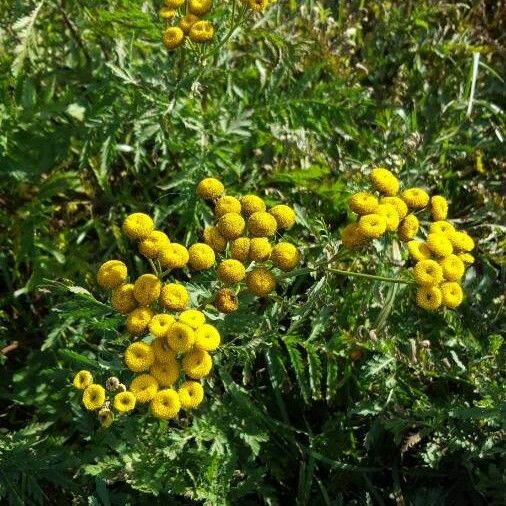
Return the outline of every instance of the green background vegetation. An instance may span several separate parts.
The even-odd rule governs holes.
[[[421,1],[280,2],[235,34],[228,45],[215,52],[210,48],[167,54],[160,43],[162,26],[156,17],[158,3],[124,0],[62,0],[31,2],[1,0],[0,57],[0,350],[0,502],[8,504],[272,504],[326,505],[357,504],[435,505],[501,504],[505,493],[504,296],[505,81],[505,3],[498,1]],[[467,299],[459,311],[429,314],[414,307],[412,288],[343,277],[321,271],[284,282],[278,297],[265,304],[245,297],[237,314],[216,322],[225,337],[202,409],[192,421],[168,426],[140,416],[123,417],[109,430],[100,429],[94,415],[84,411],[69,381],[76,370],[89,367],[101,381],[122,369],[119,352],[125,343],[121,318],[72,283],[108,302],[95,283],[96,266],[110,257],[127,256],[132,274],[147,269],[119,231],[126,212],[147,211],[170,237],[189,244],[211,218],[209,209],[195,198],[194,187],[202,176],[219,175],[231,193],[257,192],[271,203],[294,203],[300,220],[289,237],[303,249],[306,264],[316,261],[335,250],[339,232],[349,218],[345,202],[350,192],[364,186],[366,170],[374,164],[391,166],[407,185],[420,185],[450,198],[452,219],[477,240],[477,261],[464,280]],[[366,254],[342,256],[340,268],[400,277],[383,242]],[[220,38],[226,31],[228,1],[213,13]],[[207,294],[210,279],[204,275],[191,278],[193,294]]]

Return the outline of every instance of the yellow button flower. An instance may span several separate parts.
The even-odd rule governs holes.
[[[262,212],[266,211],[266,205],[262,198],[252,194],[248,194],[240,198],[240,201],[242,210],[242,214],[248,217],[252,214],[256,212]]]
[[[399,216],[397,213],[396,209],[393,205],[389,204],[382,204],[378,205],[374,214],[386,217],[386,230],[390,231],[394,231],[398,229],[399,223]]]
[[[212,358],[205,350],[196,349],[186,354],[183,358],[183,370],[187,376],[193,379],[200,379],[206,376],[210,373],[212,366]]]
[[[300,254],[298,249],[293,245],[287,242],[280,242],[273,247],[272,252],[271,259],[274,265],[284,271],[289,271],[293,269],[297,266],[300,261]]]
[[[223,237],[229,240],[235,239],[241,236],[245,229],[245,223],[244,219],[240,214],[234,213],[227,213],[220,218],[217,226],[219,231]]]
[[[225,314],[229,314],[236,311],[239,305],[237,295],[229,289],[223,288],[217,291],[214,301],[214,304],[217,310]]]
[[[157,276],[150,274],[143,274],[134,282],[134,295],[139,304],[143,306],[149,305],[157,301],[160,295],[161,289],[161,283]]]
[[[177,14],[176,10],[166,6],[163,6],[159,11],[159,16],[163,19],[167,21],[173,19],[176,15]]]
[[[236,239],[231,243],[230,254],[232,258],[241,262],[246,262],[248,258],[249,254],[250,246],[250,239],[246,237],[240,237]]]
[[[155,378],[160,386],[165,387],[171,386],[179,379],[180,372],[177,360],[173,358],[173,360],[169,362],[161,363],[156,362],[151,366],[150,370],[150,374]]]
[[[265,297],[276,289],[276,280],[273,274],[268,270],[262,267],[258,267],[249,272],[246,277],[246,284],[248,291],[258,297]]]
[[[178,390],[179,399],[182,408],[187,410],[192,409],[196,409],[200,405],[203,400],[204,396],[204,390],[201,384],[195,381],[187,381],[182,384]]]
[[[402,192],[401,196],[404,201],[410,209],[423,209],[428,205],[430,198],[426,191],[420,188],[410,188]]]
[[[91,384],[85,388],[82,399],[82,401],[86,410],[91,411],[97,410],[101,408],[105,402],[106,396],[105,389],[101,385],[97,384]]]
[[[451,281],[459,281],[463,276],[465,271],[465,267],[463,261],[456,255],[452,254],[444,258],[439,262],[443,270],[443,275],[446,280]]]
[[[214,36],[214,28],[211,22],[201,20],[193,24],[190,30],[189,36],[192,41],[199,43],[203,43],[208,42],[212,40]]]
[[[170,240],[167,235],[163,231],[155,230],[150,233],[148,237],[147,237],[139,243],[139,252],[143,255],[149,258],[156,258],[164,248],[165,248],[170,244]]]
[[[185,353],[189,351],[192,347],[195,341],[195,332],[190,326],[180,322],[176,322],[176,323],[172,325],[167,334],[167,341],[171,349],[176,352],[181,353]]]
[[[191,28],[199,19],[198,17],[192,14],[185,14],[181,19],[179,23],[179,26],[184,33],[185,35],[189,35]]]
[[[220,253],[225,251],[227,244],[227,240],[222,236],[217,227],[212,226],[210,227],[206,227],[203,233],[203,239],[204,243],[211,247],[214,251]]]
[[[181,244],[173,242],[165,247],[160,253],[158,258],[160,261],[160,265],[165,269],[181,269],[187,264],[190,259],[190,255],[185,247]]]
[[[240,201],[236,198],[231,196],[222,196],[217,202],[215,206],[215,214],[217,218],[219,218],[224,215],[228,213],[234,213],[241,214],[241,205]]]
[[[157,338],[165,337],[170,327],[174,324],[176,320],[172,315],[163,313],[159,314],[156,314],[151,320],[149,324],[149,330],[152,335]]]
[[[107,408],[103,408],[99,411],[98,415],[100,423],[103,428],[109,428],[112,424],[114,420],[114,416],[111,410]]]
[[[441,257],[445,257],[451,255],[453,251],[453,247],[452,244],[446,235],[439,233],[429,233],[426,240],[427,245],[432,252],[437,256]]]
[[[134,394],[135,398],[138,403],[145,403],[151,401],[153,397],[154,397],[158,390],[158,383],[156,379],[152,375],[148,374],[143,374],[134,378],[130,386],[130,391]]]
[[[127,268],[125,264],[118,260],[109,260],[100,266],[97,275],[97,282],[102,288],[111,289],[117,288],[124,283],[127,277]]]
[[[260,262],[264,262],[268,260],[272,252],[272,248],[270,244],[268,239],[263,237],[251,238],[248,257],[250,261]]]
[[[151,401],[150,406],[151,415],[158,419],[167,420],[176,418],[181,408],[179,397],[176,391],[172,389],[164,389],[157,392]]]
[[[148,237],[154,229],[154,223],[151,217],[143,213],[133,213],[125,218],[122,228],[124,233],[131,239],[142,240]]]
[[[295,213],[293,209],[286,205],[281,204],[275,206],[269,210],[269,214],[271,214],[275,219],[277,224],[277,228],[284,230],[288,230],[294,225],[296,221],[296,217]]]
[[[455,230],[454,226],[450,223],[446,221],[437,221],[430,224],[429,231],[431,233],[439,233],[447,235],[450,234],[455,231]]]
[[[443,278],[443,273],[442,268],[435,260],[429,259],[418,261],[413,270],[413,274],[414,278],[418,284],[425,285],[436,285],[440,283]]]
[[[151,320],[155,314],[153,310],[149,308],[145,307],[140,307],[130,312],[127,319],[126,326],[128,332],[135,336],[142,336],[148,331],[148,327]]]
[[[119,393],[115,395],[113,402],[113,406],[118,412],[122,413],[126,413],[133,410],[136,404],[136,398],[133,393],[128,391],[124,391]]]
[[[276,232],[277,228],[277,222],[275,218],[272,214],[265,212],[254,212],[248,219],[248,231],[252,237],[267,237],[274,236]]]
[[[465,266],[469,266],[473,264],[475,261],[475,260],[474,256],[468,253],[458,253],[457,256],[462,260],[465,265]]]
[[[138,303],[134,295],[134,284],[124,284],[112,291],[111,303],[112,307],[117,311],[123,314],[127,314],[131,312],[138,307]]]
[[[176,358],[176,353],[170,347],[167,340],[166,336],[155,339],[151,345],[154,353],[156,363],[161,363],[168,364],[173,362]]]
[[[349,223],[343,230],[341,234],[341,239],[344,247],[352,251],[359,249],[363,247],[368,243],[369,239],[365,237],[360,233],[360,229],[358,223]]]
[[[408,251],[410,256],[413,260],[418,261],[428,259],[430,259],[432,255],[431,251],[425,243],[425,242],[418,240],[412,240],[407,243]]]
[[[202,198],[206,200],[215,200],[222,196],[225,190],[224,185],[218,180],[214,178],[205,178],[198,183],[197,190],[197,194]]]
[[[171,26],[166,29],[163,34],[163,43],[167,50],[173,50],[179,47],[183,43],[185,35],[182,29],[178,26]]]
[[[379,204],[388,204],[393,206],[396,210],[398,215],[401,220],[405,218],[408,212],[408,208],[405,202],[401,198],[393,196],[394,197],[390,197],[382,197]]]
[[[267,7],[269,3],[269,0],[245,0],[247,1],[242,3],[246,3],[247,6],[254,11],[259,13],[264,11]]]
[[[380,215],[374,214],[368,214],[360,217],[358,224],[358,232],[364,237],[371,238],[371,239],[380,237],[385,233],[387,225],[387,221],[385,217]]]
[[[161,304],[168,309],[176,311],[181,311],[185,309],[190,299],[188,292],[185,287],[179,284],[175,283],[169,283],[163,287],[161,292],[160,299]]]
[[[195,309],[189,309],[182,312],[179,317],[179,321],[189,326],[193,329],[197,329],[206,323],[206,318],[204,314],[200,311]]]
[[[418,289],[416,296],[416,301],[418,305],[422,308],[430,311],[435,310],[441,306],[442,300],[442,293],[440,288],[432,285],[423,286]]]
[[[165,2],[164,2],[167,7],[174,9],[176,9],[180,7],[184,4],[185,0],[165,0]]]
[[[402,220],[399,226],[398,231],[398,235],[401,241],[406,242],[412,240],[416,235],[419,229],[419,222],[416,216],[412,214],[409,214]]]
[[[93,383],[93,377],[90,371],[86,370],[80,370],[75,376],[73,380],[73,386],[77,389],[84,389],[86,388]]]
[[[220,280],[221,281],[226,284],[234,284],[239,282],[243,280],[246,275],[246,271],[243,264],[237,260],[233,259],[227,259],[222,262],[218,267],[217,271],[217,275]]]
[[[379,167],[373,169],[370,174],[370,179],[375,189],[383,195],[390,196],[394,196],[398,193],[399,189],[399,182],[392,172],[385,168]]]
[[[352,195],[348,202],[350,209],[354,212],[360,215],[370,214],[374,213],[378,205],[378,200],[373,194],[366,192],[360,192]]]
[[[463,292],[461,286],[456,282],[446,282],[441,285],[442,299],[442,304],[447,307],[453,309],[460,305],[463,300]]]
[[[124,354],[124,361],[128,369],[134,372],[142,372],[148,370],[154,362],[154,352],[152,348],[149,344],[142,342],[134,342],[127,347]]]
[[[198,328],[195,332],[195,348],[198,349],[210,352],[215,351],[219,346],[221,341],[221,337],[219,331],[213,326],[209,324],[204,324]]]
[[[474,241],[467,233],[458,231],[454,231],[448,234],[449,239],[455,249],[455,250],[469,252],[473,250],[475,246]]]
[[[437,195],[430,198],[431,208],[431,214],[434,221],[441,221],[446,220],[448,212],[448,204],[446,199],[442,196]]]
[[[195,15],[200,16],[207,14],[211,10],[212,6],[212,0],[189,0],[188,6],[189,12]]]
[[[202,243],[195,243],[188,249],[189,257],[189,265],[194,269],[198,271],[206,270],[210,268],[214,265],[215,261],[215,253],[213,249],[206,244]]]

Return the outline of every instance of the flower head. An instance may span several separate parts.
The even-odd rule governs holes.
[[[164,248],[165,248],[170,244],[170,240],[167,235],[163,232],[158,230],[154,230],[143,240],[139,244],[139,252],[144,256],[151,258],[156,258]]]
[[[244,265],[240,261],[233,259],[227,259],[222,262],[218,267],[217,272],[218,277],[223,283],[228,284],[233,284],[238,283],[243,280],[246,275],[246,271]]]
[[[147,332],[149,324],[151,320],[155,314],[151,308],[145,307],[139,307],[130,312],[127,318],[126,327],[129,332],[135,336],[142,336]]]
[[[417,290],[416,299],[417,304],[422,308],[428,310],[436,310],[441,305],[442,299],[442,293],[440,288],[431,284],[426,286],[422,286]]]
[[[224,193],[225,189],[223,184],[218,180],[214,178],[206,178],[201,180],[197,186],[197,194],[202,198],[206,200],[215,200],[219,198]]]
[[[196,349],[186,354],[183,358],[183,369],[186,375],[194,379],[200,379],[208,375],[212,367],[212,357],[205,351],[200,349]]]
[[[453,225],[450,223],[446,221],[436,221],[432,223],[431,223],[429,228],[429,232],[432,233],[439,233],[447,235],[452,233],[455,229]]]
[[[217,218],[219,218],[224,215],[228,213],[234,213],[241,214],[241,205],[240,201],[236,198],[232,196],[223,196],[216,202],[215,209],[215,214]]]
[[[176,15],[177,14],[176,10],[166,6],[163,6],[159,11],[159,16],[163,19],[167,21],[173,19]]]
[[[276,280],[273,274],[268,270],[262,267],[257,267],[248,273],[246,277],[246,285],[249,292],[258,297],[265,297],[276,289]]]
[[[157,276],[150,274],[143,274],[134,282],[134,295],[139,304],[143,306],[149,305],[157,301],[160,295],[161,289],[161,283]]]
[[[200,405],[203,400],[204,396],[204,390],[201,384],[195,381],[187,381],[182,384],[178,390],[179,399],[182,408],[187,410],[196,408]]]
[[[165,337],[169,329],[175,322],[175,318],[171,315],[164,313],[154,315],[149,324],[149,330],[152,335],[157,338]]]
[[[111,304],[114,309],[119,312],[123,314],[127,314],[131,312],[138,307],[138,303],[134,295],[134,284],[124,284],[113,290],[111,300]]]
[[[246,0],[246,5],[251,9],[254,11],[259,13],[264,11],[267,7],[269,3],[269,0]]]
[[[170,348],[166,335],[155,339],[151,345],[154,353],[156,363],[172,363],[176,358],[176,353]]]
[[[167,334],[167,341],[171,349],[176,352],[186,353],[191,349],[195,341],[195,333],[193,329],[188,325],[181,322],[177,322],[172,325]]]
[[[195,331],[195,348],[209,352],[214,351],[219,347],[221,341],[221,337],[219,331],[213,326],[209,324],[204,324]]]
[[[378,205],[378,200],[373,194],[366,192],[360,192],[352,195],[348,202],[350,209],[354,212],[360,215],[370,214],[374,213]]]
[[[405,202],[401,198],[394,196],[381,197],[380,204],[388,204],[393,206],[396,210],[398,215],[401,220],[406,217],[408,212],[408,208]]]
[[[148,237],[154,229],[154,223],[151,217],[143,213],[133,213],[126,217],[123,223],[123,232],[131,239],[142,240]]]
[[[218,229],[221,235],[227,239],[236,239],[242,235],[246,226],[244,219],[240,214],[236,213],[227,213],[222,216],[218,221]]]
[[[420,188],[410,188],[402,192],[401,196],[404,201],[410,209],[421,209],[425,208],[428,204],[430,199],[426,191]]]
[[[212,40],[214,36],[214,28],[211,22],[202,20],[193,24],[190,30],[189,36],[192,41],[199,43],[203,43],[208,42]]]
[[[125,264],[118,260],[109,260],[100,266],[97,275],[97,282],[102,288],[111,289],[117,288],[124,283],[127,277],[127,268]]]
[[[398,193],[399,189],[399,181],[390,170],[380,167],[373,169],[370,174],[370,178],[373,185],[376,190],[382,194],[388,196],[394,196]]]
[[[446,282],[441,284],[442,300],[442,304],[447,307],[453,309],[460,305],[463,300],[463,291],[460,285],[456,282],[450,282]]]
[[[284,271],[288,271],[292,270],[299,264],[300,260],[300,255],[299,251],[293,244],[286,242],[280,242],[273,247],[272,252],[271,259],[274,265]]]
[[[178,48],[182,44],[184,40],[185,35],[182,29],[178,26],[172,26],[165,29],[163,36],[163,43],[167,50],[172,50]]]
[[[284,204],[280,204],[273,207],[269,210],[269,214],[270,214],[274,217],[277,224],[277,228],[283,230],[287,230],[291,228],[295,224],[296,220],[296,216],[294,210],[290,207]]]
[[[165,0],[164,2],[167,7],[174,9],[176,9],[180,7],[184,4],[185,0]]]
[[[150,406],[151,414],[156,418],[164,420],[172,419],[176,417],[180,410],[180,404],[179,397],[176,391],[172,389],[165,389],[157,392],[151,401]]]
[[[189,309],[182,312],[179,317],[179,321],[189,326],[193,329],[197,329],[206,323],[206,318],[204,314],[200,311],[195,309]]]
[[[399,216],[394,206],[390,204],[379,204],[376,209],[375,214],[385,217],[386,221],[386,230],[391,231],[396,231],[399,225]]]
[[[274,216],[266,212],[259,211],[252,214],[248,219],[248,231],[252,237],[267,237],[275,235],[277,228],[277,222]]]
[[[453,247],[451,242],[445,234],[437,233],[429,233],[426,240],[427,245],[432,252],[437,256],[441,257],[445,257],[451,255],[453,251]]]
[[[179,284],[175,283],[169,283],[163,287],[161,292],[160,299],[161,304],[168,309],[176,311],[181,311],[185,309],[188,304],[189,300],[189,296],[188,292],[185,287]]]
[[[158,383],[156,379],[152,375],[148,374],[142,374],[134,378],[130,386],[130,391],[134,394],[135,398],[138,403],[145,403],[150,401],[158,391]]]
[[[189,265],[194,269],[198,271],[206,270],[210,268],[214,265],[215,261],[215,253],[213,249],[208,245],[203,243],[195,243],[188,249],[189,257]]]
[[[103,408],[99,411],[98,415],[100,423],[103,428],[109,428],[112,424],[114,420],[114,416],[112,411],[108,408]]]
[[[115,395],[113,402],[113,406],[117,411],[121,413],[125,413],[131,411],[135,408],[136,402],[136,398],[133,393],[128,391],[124,391],[119,393]]]
[[[229,314],[237,310],[239,305],[237,295],[229,289],[223,288],[217,291],[214,301],[214,304],[218,311],[223,312],[221,313]]]
[[[387,225],[387,221],[385,217],[377,214],[369,214],[360,217],[358,224],[358,231],[363,237],[372,238],[370,239],[378,238],[385,233]]]
[[[211,247],[214,251],[219,253],[223,252],[226,248],[227,244],[227,240],[223,237],[216,226],[212,226],[210,227],[206,227],[203,233],[203,239],[204,243]]]
[[[474,241],[467,233],[458,231],[454,231],[450,233],[449,232],[448,237],[453,246],[455,250],[469,252],[473,250],[475,246]]]
[[[431,197],[430,201],[431,205],[431,214],[434,221],[439,221],[446,220],[448,212],[448,204],[446,199],[442,196],[438,195]]]
[[[465,253],[462,252],[457,254],[457,256],[462,260],[465,265],[465,266],[469,266],[473,264],[475,261],[475,260],[474,256],[468,253]]]
[[[73,386],[77,389],[84,389],[86,388],[93,383],[93,377],[90,371],[86,370],[80,370],[75,376],[73,380]]]
[[[93,411],[101,408],[105,402],[106,396],[105,389],[101,385],[97,384],[91,384],[85,388],[82,399],[83,404],[88,411]]]
[[[440,264],[443,270],[443,275],[445,280],[452,281],[459,281],[463,276],[465,271],[465,267],[464,262],[457,256],[453,254],[447,256],[440,261]]]
[[[181,19],[179,23],[179,27],[181,28],[185,35],[189,35],[192,26],[199,20],[198,16],[197,16],[193,14],[185,14]]]
[[[408,251],[410,256],[413,260],[418,261],[427,259],[431,258],[432,254],[426,243],[422,241],[418,240],[412,240],[407,243]]]
[[[171,386],[179,379],[180,372],[177,360],[174,359],[169,362],[160,363],[156,362],[151,366],[150,371],[150,375],[154,377],[160,386],[166,387]]]
[[[126,365],[128,369],[134,372],[142,372],[148,370],[154,362],[155,358],[153,349],[148,343],[140,342],[135,342],[129,345],[125,351],[124,356],[125,365]]]
[[[256,212],[262,212],[266,211],[266,205],[264,201],[259,197],[253,194],[249,194],[240,198],[241,210],[242,214],[248,217],[252,214]]]
[[[211,10],[212,6],[212,0],[189,0],[188,9],[189,7],[189,12],[195,15],[200,16],[207,14]]]
[[[260,262],[264,262],[268,260],[272,252],[272,248],[270,244],[268,239],[264,237],[255,237],[250,240],[250,244],[249,248],[248,259],[251,261]]]
[[[413,275],[417,283],[423,285],[437,285],[442,281],[443,277],[443,272],[441,267],[435,260],[429,259],[418,261],[413,270]]]
[[[419,222],[417,217],[413,214],[409,214],[402,220],[400,224],[398,229],[398,233],[400,240],[406,242],[412,240],[416,235],[419,229]]]
[[[162,267],[171,269],[182,268],[188,263],[189,259],[189,254],[187,249],[183,245],[176,243],[170,243],[162,249],[159,255],[159,260]]]
[[[358,223],[349,223],[343,230],[341,234],[341,239],[344,247],[350,250],[360,249],[368,243],[369,238],[365,237],[360,233],[360,229]]]
[[[248,260],[250,247],[250,239],[247,237],[240,237],[236,239],[231,243],[230,254],[232,258],[241,262],[245,262]]]

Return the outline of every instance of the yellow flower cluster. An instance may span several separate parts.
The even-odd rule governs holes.
[[[300,262],[300,253],[297,247],[286,241],[274,242],[279,233],[291,229],[296,221],[295,210],[284,204],[279,204],[268,209],[264,200],[258,196],[250,194],[239,197],[225,195],[225,186],[216,178],[205,178],[199,182],[196,190],[199,197],[207,201],[214,211],[216,223],[203,231],[203,240],[219,257],[217,271],[218,280],[224,285],[216,294],[214,301],[215,306],[219,311],[228,314],[238,309],[238,294],[243,282],[248,292],[258,297],[264,297],[275,291],[277,283],[275,274],[271,268],[276,268],[282,271],[292,271]],[[230,287],[235,285],[235,291]]]
[[[459,231],[447,220],[448,212],[448,204],[444,196],[436,195],[431,197],[423,188],[408,188],[400,191],[400,183],[393,173],[387,169],[379,167],[373,169],[369,175],[373,191],[355,193],[349,200],[349,207],[357,216],[357,221],[346,226],[341,235],[343,245],[350,250],[355,250],[365,247],[369,242],[382,236],[388,232],[396,232],[400,240],[406,244],[410,257],[416,264],[413,270],[413,277],[419,286],[416,297],[417,305],[428,310],[434,310],[442,306],[455,309],[463,301],[463,292],[459,283],[465,272],[465,268],[475,261],[470,253],[474,248],[474,240],[464,232]],[[424,210],[429,210],[431,221],[425,240],[416,239],[420,226],[418,215]]]

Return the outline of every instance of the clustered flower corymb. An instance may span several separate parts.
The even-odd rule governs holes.
[[[342,233],[343,246],[353,251],[361,249],[368,245],[371,241],[391,232],[396,233],[401,242],[406,244],[411,259],[415,264],[413,270],[413,278],[419,286],[416,296],[416,301],[419,306],[427,310],[434,310],[442,306],[454,309],[463,302],[463,292],[460,282],[464,275],[466,268],[475,262],[471,252],[474,248],[474,240],[466,233],[459,230],[448,220],[448,203],[442,195],[431,196],[422,188],[410,188],[400,191],[400,182],[390,170],[378,166],[371,171],[370,178],[374,190],[356,193],[349,199],[349,207],[357,216],[357,221],[346,226]],[[427,211],[429,222],[429,230],[421,230],[419,216]],[[417,238],[418,232],[424,232],[425,240]]]

